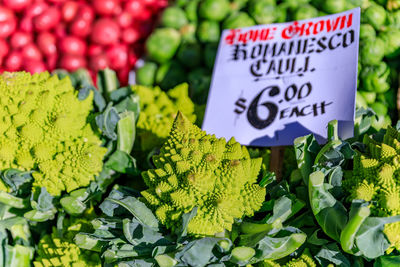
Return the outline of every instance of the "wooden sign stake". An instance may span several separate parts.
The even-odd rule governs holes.
[[[283,162],[285,149],[285,146],[274,146],[276,147],[271,147],[270,167],[270,170],[274,172],[276,176],[277,181],[280,182],[282,179],[283,169],[282,171],[283,166]]]

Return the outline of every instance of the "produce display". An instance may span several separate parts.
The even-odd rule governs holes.
[[[400,266],[400,123],[394,123],[398,118],[397,90],[400,76],[400,0],[300,0],[175,0],[104,0],[98,1],[30,0],[0,1],[0,267],[94,266],[143,267],[234,267],[303,267]],[[277,149],[243,146],[233,138],[227,141],[201,129],[220,33],[224,29],[305,19],[339,12],[361,6],[361,21],[354,137],[344,140],[339,138],[339,121],[333,120],[327,126],[327,141],[318,143],[319,136],[309,135],[299,137],[278,156]],[[134,70],[137,84],[127,85],[128,74],[140,57],[145,61]]]
[[[308,0],[295,1],[288,0],[177,0],[162,13],[159,26],[150,36],[146,42],[146,63],[137,69],[136,82],[143,85],[158,85],[164,90],[183,82],[188,82],[190,87],[190,95],[195,102],[201,105],[206,103],[215,58],[219,39],[222,30],[226,29],[305,19],[336,13],[360,6],[362,11],[361,16],[359,64],[359,77],[357,97],[357,104],[362,107],[370,107],[379,115],[374,121],[373,126],[378,129],[391,124],[391,118],[396,117],[396,89],[398,85],[397,73],[399,68],[400,42],[400,14],[398,1],[392,0],[373,1],[369,0],[338,0],[334,1]]]
[[[0,71],[14,71],[25,70],[33,73],[60,68],[72,71],[82,68],[88,68],[94,76],[97,71],[108,67],[118,71],[118,76],[122,84],[127,84],[129,72],[142,54],[143,42],[151,31],[159,11],[167,5],[167,1],[161,0],[130,0],[126,1],[114,0],[70,0],[66,1],[54,0],[2,0],[0,4]]]

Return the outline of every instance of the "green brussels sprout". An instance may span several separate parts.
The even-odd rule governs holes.
[[[181,8],[173,6],[172,6],[165,9],[161,17],[161,25],[167,27],[178,29],[179,29],[183,26],[188,23],[188,20],[185,13]]]
[[[223,23],[223,29],[230,29],[246,27],[254,26],[255,24],[255,22],[247,13],[243,12],[238,12],[229,16]]]
[[[371,92],[382,93],[386,92],[390,89],[389,78],[388,80],[390,73],[390,69],[386,63],[385,62],[381,62],[380,64],[376,66],[364,67],[361,76],[363,87],[364,89]]]
[[[142,85],[149,86],[153,86],[155,81],[155,78],[157,70],[157,64],[156,64],[152,62],[146,62],[145,64],[136,70],[136,83]]]
[[[187,17],[189,21],[194,22],[195,22],[198,20],[198,16],[197,13],[198,7],[200,0],[191,0],[185,7],[184,9],[186,13],[186,17]]]
[[[161,28],[155,30],[146,41],[146,46],[147,52],[150,58],[159,63],[163,63],[171,59],[175,54],[179,46],[181,41],[181,37],[179,32],[172,28]]]
[[[374,4],[372,5],[371,5],[363,12],[362,17],[363,22],[366,23],[370,24],[377,30],[379,30],[384,24],[386,20],[386,13],[385,9],[381,6]]]
[[[400,30],[396,29],[390,29],[382,33],[378,36],[384,41],[385,45],[385,56],[388,58],[394,58],[400,55]]]
[[[361,63],[364,65],[375,65],[379,64],[382,60],[384,56],[385,52],[385,44],[382,39],[378,37],[373,41],[371,41],[363,42],[360,49],[360,55]]]
[[[218,44],[216,43],[210,43],[206,45],[204,51],[204,62],[207,67],[212,70],[214,65],[215,60],[218,48]]]
[[[385,101],[384,101],[389,110],[396,110],[397,94],[397,90],[389,90],[383,94]]]
[[[280,6],[276,6],[275,12],[275,20],[274,22],[278,23],[282,23],[287,21],[287,7],[286,7],[282,5],[278,5]]]
[[[167,90],[176,86],[186,81],[186,74],[184,69],[180,63],[175,61],[171,61],[163,64],[159,67],[157,72],[156,75],[156,82],[163,90]]]
[[[380,115],[384,115],[383,116],[387,114],[388,110],[387,106],[379,102],[375,102],[375,103],[370,104],[370,106],[378,116]]]
[[[294,20],[302,20],[317,17],[318,15],[318,10],[314,7],[310,5],[306,4],[297,9],[294,14],[293,17]]]
[[[196,33],[197,28],[195,24],[193,24],[189,23],[179,29],[181,35],[182,43],[189,43],[187,42],[193,43],[197,42]]]
[[[346,10],[346,0],[325,0],[324,2],[323,0],[322,7],[321,5],[322,10],[330,14],[343,12],[344,11]]]
[[[387,0],[386,6],[389,11],[393,11],[399,9],[400,7],[400,0]]]
[[[204,1],[200,3],[199,10],[199,15],[203,18],[209,20],[216,21],[220,21],[224,19],[228,14],[230,10],[230,4],[228,0],[204,0]]]
[[[203,42],[218,42],[220,38],[220,27],[218,22],[212,21],[202,21],[199,25],[197,29],[197,35],[200,41]]]
[[[361,91],[357,91],[356,94],[356,107],[360,107],[367,108],[368,106],[367,102],[366,101],[360,92]]]
[[[206,103],[211,82],[211,73],[207,70],[203,68],[199,68],[190,72],[188,76],[188,80],[190,85],[190,93],[191,97],[196,104],[204,104]]]
[[[231,13],[232,12],[238,11],[240,10],[246,6],[249,0],[232,0],[230,4]]]
[[[270,24],[276,21],[277,19],[276,6],[273,2],[266,0],[254,0],[256,1],[251,1],[249,5],[249,14],[255,19],[258,24]]]
[[[177,6],[182,7],[183,7],[192,1],[193,0],[176,0],[175,3]]]
[[[180,62],[184,65],[190,68],[193,68],[200,65],[202,60],[202,50],[201,46],[197,43],[185,43],[183,44],[182,44],[178,51],[177,57]]]
[[[371,104],[375,102],[376,98],[376,93],[374,92],[364,91],[360,91],[360,93],[365,100],[367,104]]]
[[[400,28],[400,10],[398,10],[394,12],[388,12],[387,14],[388,26],[393,28],[398,29]]]
[[[369,24],[365,24],[365,23],[360,25],[360,40],[374,40],[376,37],[376,32],[374,28]]]
[[[282,5],[284,5],[290,9],[293,10],[295,10],[299,8],[304,5],[308,4],[311,1],[309,0],[283,0],[282,3]]]

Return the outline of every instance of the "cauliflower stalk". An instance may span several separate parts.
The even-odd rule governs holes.
[[[25,72],[10,73],[6,72],[0,75],[0,137],[0,170],[13,168],[25,171],[33,170],[34,186],[43,187],[53,196],[58,196],[64,191],[70,192],[80,187],[88,185],[102,169],[102,160],[107,148],[101,147],[101,140],[92,130],[88,121],[88,117],[92,109],[93,92],[84,100],[78,100],[78,93],[71,84],[69,78],[59,79],[55,76],[50,76],[48,72],[32,75]],[[0,183],[0,189],[5,190],[6,186]]]
[[[389,125],[383,139],[382,143],[376,141],[365,135],[363,142],[366,146],[366,153],[357,153],[354,159],[354,164],[351,178],[344,179],[343,184],[344,189],[349,193],[349,200],[359,199],[374,203],[370,205],[371,215],[381,217],[400,215],[400,184],[399,180],[400,170],[400,133]],[[391,244],[387,252],[391,251],[395,248],[400,251],[400,222],[385,224],[384,232],[386,236]]]
[[[163,91],[158,87],[151,88],[137,85],[132,87],[134,94],[138,95],[140,100],[140,106],[141,112],[137,124],[137,132],[141,147],[142,150],[147,151],[157,146],[161,146],[162,144],[168,136],[172,124],[178,109],[193,123],[196,119],[194,112],[195,107],[188,95],[188,84],[181,84],[172,89],[167,92]]]
[[[261,206],[266,196],[266,189],[257,184],[257,178],[263,158],[251,159],[248,151],[233,139],[227,142],[224,138],[219,139],[212,135],[208,135],[196,126],[179,111],[174,123],[170,135],[162,147],[159,155],[153,157],[154,164],[157,169],[151,169],[142,173],[143,179],[149,188],[141,193],[162,224],[169,228],[176,229],[180,225],[182,215],[197,207],[197,212],[194,218],[189,222],[188,233],[195,236],[211,236],[226,229],[230,231],[235,218],[240,218],[244,216],[252,216]]]

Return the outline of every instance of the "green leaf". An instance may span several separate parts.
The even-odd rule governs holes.
[[[309,180],[309,199],[312,210],[315,217],[318,223],[326,234],[330,237],[338,241],[339,241],[341,232],[345,226],[348,219],[346,210],[344,206],[332,196],[332,195],[327,189],[324,183],[324,175],[320,170],[311,174]]]
[[[23,171],[16,169],[7,169],[2,172],[0,177],[5,184],[11,189],[12,194],[19,196],[24,197],[28,196],[30,194],[30,190],[31,184],[33,180],[32,173],[32,171]]]
[[[324,245],[328,243],[329,243],[329,241],[325,239],[318,238],[318,232],[320,232],[320,229],[318,229],[313,232],[313,233],[307,240],[307,242],[313,245],[320,246]]]
[[[91,91],[92,91],[94,95],[93,99],[94,103],[97,108],[99,112],[103,112],[106,106],[106,102],[105,100],[98,90],[92,85],[86,85],[80,89],[78,95],[78,99],[82,101],[86,99],[89,95]]]
[[[197,207],[195,207],[188,213],[184,213],[186,214],[182,215],[182,223],[180,227],[178,228],[177,232],[178,234],[177,241],[180,242],[181,238],[186,236],[187,234],[187,228],[190,221],[190,220],[194,218],[197,213]]]
[[[117,135],[115,131],[116,129],[117,124],[120,118],[115,108],[113,107],[111,102],[107,107],[104,112],[96,116],[95,120],[98,127],[102,132],[102,134],[109,138],[113,140],[117,140]]]
[[[134,144],[136,132],[135,117],[135,115],[133,111],[126,111],[120,114],[120,119],[118,122],[117,127],[118,131],[117,132],[118,136],[117,143],[117,149],[129,155],[130,154]]]
[[[41,212],[37,210],[32,210],[25,213],[24,216],[26,218],[29,220],[37,222],[43,222],[45,221],[54,219],[56,212],[55,208],[54,210],[49,210],[45,212]]]
[[[112,70],[107,68],[98,72],[97,77],[97,84],[100,92],[109,100],[110,100],[110,94],[119,87],[119,82],[116,73]]]
[[[113,170],[120,173],[124,173],[134,175],[138,175],[139,171],[136,166],[136,160],[128,154],[122,151],[118,150],[116,150],[108,159],[105,163],[104,165],[105,167]]]
[[[127,219],[123,219],[123,231],[124,235],[128,242],[135,246],[144,246],[148,247],[150,244],[150,252],[157,246],[161,245],[162,246],[171,245],[170,241],[164,238],[164,236],[154,228],[149,227],[140,223],[134,219],[131,220],[126,218]]]
[[[312,135],[308,135],[294,139],[294,145],[297,163],[301,173],[304,181],[307,186],[308,183],[308,177],[312,171],[312,167],[314,163],[314,160],[320,148],[314,136]]]
[[[357,247],[362,253],[365,257],[370,258],[376,258],[385,254],[386,249],[389,247],[389,243],[386,238],[385,234],[383,232],[385,224],[390,223],[396,222],[400,221],[400,215],[396,216],[388,217],[368,217],[363,223],[357,233],[356,238],[356,243]]]
[[[132,94],[132,90],[130,86],[126,86],[128,87],[123,87],[118,89],[111,92],[110,96],[110,100],[116,103],[117,103],[124,99],[128,97]]]
[[[315,257],[319,263],[323,266],[327,266],[330,262],[331,263],[335,264],[335,266],[346,267],[350,267],[352,266],[350,262],[343,254],[340,250],[336,243],[329,243],[329,244],[322,246],[321,250],[315,255]]]
[[[141,223],[148,226],[153,228],[158,229],[159,225],[158,221],[152,212],[144,203],[133,197],[129,196],[124,198],[120,199],[111,198],[109,197],[105,199],[105,201],[109,201],[113,203],[117,204],[126,209]]]
[[[376,267],[396,267],[400,266],[400,256],[396,255],[397,256],[382,256],[376,259],[373,266]]]
[[[276,226],[280,224],[282,227],[282,223],[289,217],[292,212],[292,201],[288,198],[285,196],[283,196],[276,201],[275,201],[273,209],[273,216],[268,219],[267,223],[269,224],[273,224]]]
[[[54,197],[50,195],[47,191],[45,187],[41,187],[39,190],[39,188],[35,188],[31,195],[31,204],[32,208],[37,210],[40,212],[46,212],[55,209],[53,202]]]
[[[28,201],[25,199],[19,198],[7,193],[3,191],[0,191],[0,203],[2,203],[8,205],[12,207],[21,209],[29,207],[28,206]]]
[[[255,262],[265,259],[276,260],[283,258],[294,252],[296,250],[305,242],[306,238],[306,234],[302,233],[294,233],[288,236],[276,238],[268,236],[266,236],[257,243],[256,248]]]
[[[217,242],[221,240],[221,238],[216,238],[207,237],[200,239],[189,242],[183,249],[183,250],[179,252],[174,256],[182,262],[190,266],[195,266],[200,267],[205,266],[210,263],[211,258],[212,259],[213,255],[212,251],[215,246]]]
[[[120,102],[114,106],[118,112],[119,113],[121,113],[125,111],[130,111],[134,112],[135,116],[135,121],[137,121],[139,116],[140,110],[139,96],[134,94],[124,99]]]

